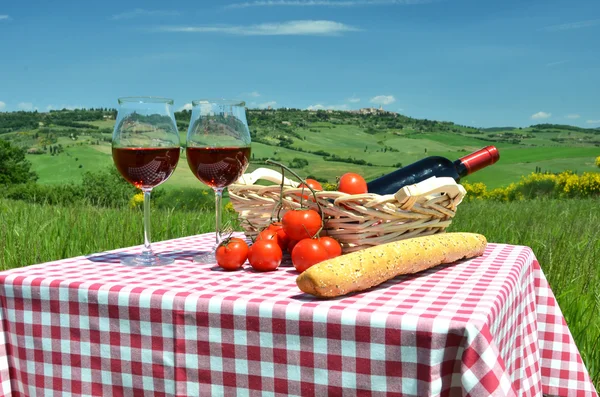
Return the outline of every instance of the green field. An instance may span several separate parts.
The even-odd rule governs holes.
[[[600,303],[598,286],[600,282],[600,218],[597,200],[591,199],[573,200],[537,200],[507,203],[480,201],[461,203],[450,231],[465,231],[482,233],[492,242],[531,246],[554,292],[590,374],[598,389],[600,381]],[[0,200],[0,270],[142,244],[142,211],[122,209],[105,209],[86,206],[65,207],[28,204],[16,201]],[[155,210],[152,214],[152,233],[155,241],[192,235],[213,230],[214,216],[212,212],[186,212],[175,209]]]
[[[600,155],[600,130],[551,125],[539,125],[521,129],[483,130],[441,122],[413,119],[400,115],[386,113],[375,115],[358,115],[347,112],[317,112],[286,110],[259,111],[253,109],[249,112],[250,128],[253,136],[251,170],[264,165],[264,159],[271,158],[289,165],[296,158],[308,160],[309,165],[296,171],[305,176],[312,175],[332,183],[342,174],[349,171],[360,173],[368,180],[392,171],[399,164],[406,165],[429,155],[441,155],[454,160],[486,145],[496,145],[502,155],[498,163],[466,178],[470,182],[483,182],[490,188],[505,186],[534,171],[539,167],[542,171],[557,172],[569,170],[579,173],[597,170],[593,160]],[[58,112],[40,116],[44,128],[4,128],[0,116],[0,137],[28,149],[46,147],[51,140],[51,145],[62,145],[63,152],[55,155],[49,153],[28,155],[41,184],[56,184],[79,181],[84,171],[95,171],[112,166],[110,139],[115,120],[107,119],[79,122],[75,127],[53,124],[52,119]],[[189,170],[184,152],[175,174],[161,187],[168,190],[191,186],[202,187]],[[189,115],[183,113],[176,113],[183,147]],[[77,117],[85,119],[86,111],[80,110],[71,112],[65,111],[59,114],[62,118]],[[322,151],[352,162],[326,161],[324,155],[307,153]]]

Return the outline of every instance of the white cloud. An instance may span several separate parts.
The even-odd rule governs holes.
[[[600,120],[587,120],[586,123],[589,124],[600,124]]]
[[[571,61],[569,60],[560,60],[562,61],[557,61],[548,63],[547,62],[546,67],[552,67],[568,63]]]
[[[596,26],[596,25],[600,25],[600,19],[593,19],[595,20],[590,20],[561,24],[549,26],[540,30],[549,31],[560,31],[578,29]]]
[[[4,110],[6,107],[6,103],[2,101],[0,101],[0,111]]]
[[[17,108],[20,110],[26,111],[30,111],[37,110],[37,108],[34,108],[33,104],[30,102],[21,102],[17,104]]]
[[[225,8],[232,9],[254,7],[313,7],[317,6],[332,7],[347,7],[370,6],[401,5],[409,5],[428,4],[440,0],[257,0],[255,1],[249,1],[227,5]]]
[[[261,96],[261,94],[259,92],[255,91],[251,92],[243,93],[239,96],[246,97],[248,97],[257,98]]]
[[[383,105],[387,105],[392,103],[396,101],[395,97],[392,95],[379,95],[370,99],[370,102],[376,104]]]
[[[0,21],[3,20],[9,20],[10,18],[10,16],[8,15],[0,15]]]
[[[332,105],[314,104],[316,105],[311,105],[307,107],[307,110],[348,110],[348,105],[346,104],[336,105]]]
[[[221,25],[207,26],[160,26],[153,30],[165,32],[204,33],[221,33],[233,35],[252,36],[304,35],[321,36],[336,36],[346,32],[359,31],[360,29],[341,23],[333,21],[321,20],[298,20],[278,23],[268,23],[252,25],[225,26]]]
[[[531,119],[536,120],[546,119],[551,117],[552,114],[541,111],[537,113],[536,113],[531,116]]]
[[[181,107],[177,110],[179,111],[186,110],[192,110],[193,106],[192,103],[187,103],[185,104]]]
[[[358,103],[360,102],[360,98],[354,97],[354,96],[352,97],[347,99],[348,102],[353,103]]]
[[[139,8],[134,10],[112,15],[111,20],[116,20],[131,19],[140,17],[165,16],[176,16],[180,15],[180,12],[171,10],[148,10]]]
[[[258,105],[258,107],[263,109],[266,108],[270,107],[273,108],[276,106],[277,102],[275,101],[270,101]]]
[[[579,119],[581,116],[578,114],[570,114],[566,116],[566,118],[571,119]]]

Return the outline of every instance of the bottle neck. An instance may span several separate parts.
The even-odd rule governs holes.
[[[488,146],[484,148],[461,158],[454,163],[460,176],[463,177],[473,173],[495,163],[499,160],[499,153],[496,147],[492,146]]]

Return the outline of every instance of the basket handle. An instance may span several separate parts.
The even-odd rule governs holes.
[[[250,173],[247,173],[241,176],[235,183],[241,185],[253,185],[256,181],[261,180],[266,180],[280,185],[282,178],[282,174],[272,169],[266,168],[259,168]],[[284,185],[286,186],[297,187],[298,183],[291,180],[287,178],[284,178]]]
[[[466,190],[451,177],[436,177],[434,176],[416,184],[405,186],[398,191],[394,196],[401,204],[401,208],[405,210],[410,210],[419,197],[432,195],[441,193],[446,194],[452,199],[456,201],[456,205],[460,204],[460,203],[466,194]]]

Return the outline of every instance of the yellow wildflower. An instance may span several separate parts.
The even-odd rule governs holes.
[[[143,205],[144,199],[144,197],[143,192],[139,192],[132,197],[129,203],[130,208],[136,208],[142,205]]]
[[[230,202],[228,202],[224,207],[225,212],[229,213],[233,213],[232,214],[236,212],[234,207],[232,203]]]
[[[466,200],[478,199],[482,199],[487,198],[488,193],[487,190],[487,186],[483,183],[480,182],[472,183],[473,184],[466,182],[462,184],[467,192]]]

